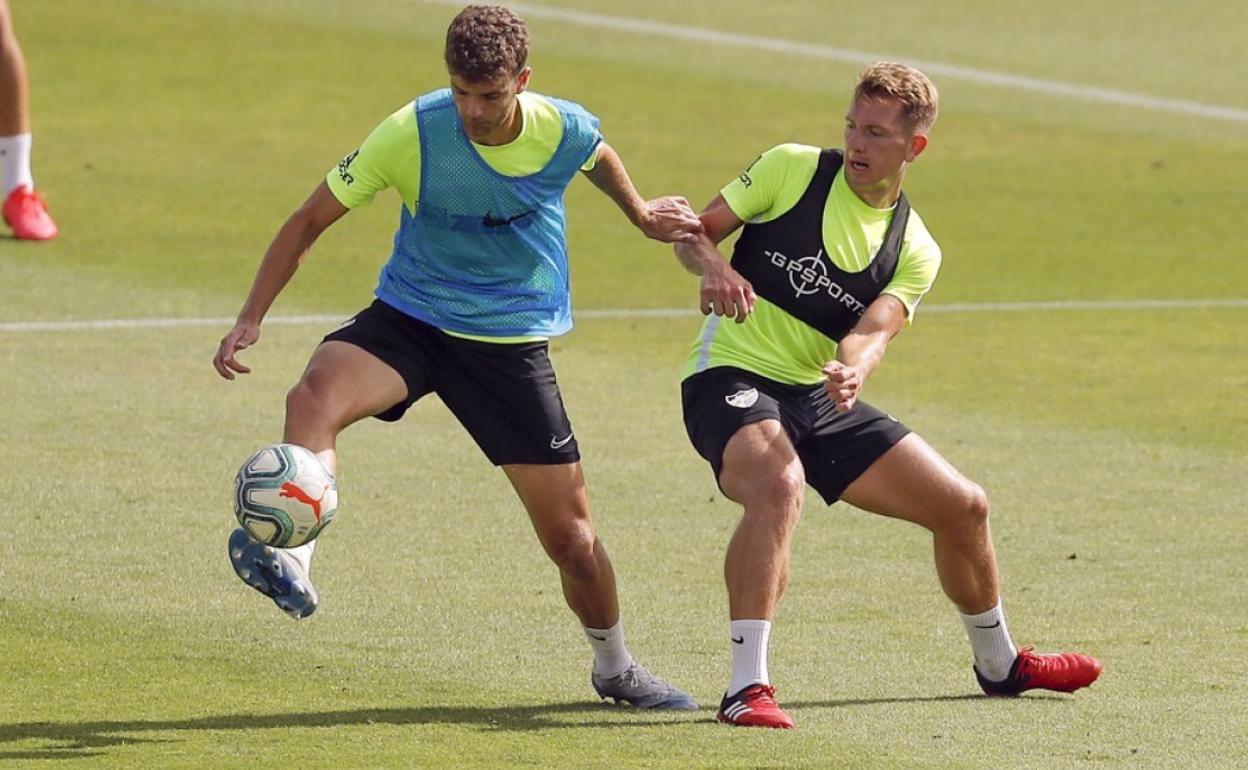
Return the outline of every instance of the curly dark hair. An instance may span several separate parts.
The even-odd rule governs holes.
[[[458,14],[448,28],[445,51],[445,59],[449,72],[471,81],[489,81],[516,75],[524,68],[527,60],[529,33],[525,22],[505,7],[497,5],[469,5]]]

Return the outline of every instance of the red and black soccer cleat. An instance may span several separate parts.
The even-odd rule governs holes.
[[[754,684],[733,695],[724,697],[717,715],[718,721],[739,726],[750,726],[789,729],[794,727],[794,720],[779,707],[774,698],[775,688],[769,685]]]
[[[3,219],[12,228],[14,237],[23,240],[47,240],[57,236],[58,228],[48,212],[47,206],[40,195],[27,185],[22,185],[13,189],[4,201],[2,208]]]
[[[1068,693],[1090,685],[1098,678],[1102,670],[1101,664],[1093,657],[1077,653],[1064,653],[1044,654],[1036,653],[1030,646],[1020,650],[1006,679],[998,682],[985,679],[976,668],[975,675],[982,689],[988,696],[1015,696],[1027,690],[1042,689]]]

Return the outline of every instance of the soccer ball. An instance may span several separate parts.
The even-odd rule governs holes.
[[[337,481],[316,455],[305,447],[284,443],[263,448],[247,459],[239,470],[234,482],[234,510],[238,522],[257,541],[276,547],[289,548],[299,546],[316,538],[333,520],[337,512]]]

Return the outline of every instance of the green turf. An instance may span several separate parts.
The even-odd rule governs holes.
[[[946,251],[939,283],[868,387],[867,398],[897,414],[990,491],[1010,625],[1020,643],[1081,649],[1101,657],[1107,673],[1089,692],[1001,701],[976,697],[962,626],[935,584],[927,537],[919,529],[810,499],[795,542],[794,574],[773,635],[771,673],[801,729],[787,734],[732,730],[710,723],[727,674],[721,558],[736,516],[687,442],[679,414],[677,375],[697,318],[584,319],[553,351],[583,452],[597,524],[620,576],[626,627],[635,654],[703,702],[697,714],[653,715],[597,705],[588,686],[588,651],[509,487],[434,399],[397,426],[363,423],[342,436],[342,515],[319,546],[315,575],[324,606],[298,625],[236,581],[225,557],[231,473],[244,456],[280,434],[280,403],[326,326],[268,326],[243,382],[219,381],[208,362],[224,327],[0,333],[0,490],[0,765],[69,767],[975,767],[1240,767],[1248,753],[1248,617],[1244,614],[1248,433],[1248,308],[943,313],[950,302],[1245,298],[1248,279],[1238,232],[1248,145],[1242,125],[947,81],[933,148],[911,171],[906,190]],[[0,321],[233,315],[272,232],[332,164],[399,103],[443,82],[438,43],[454,8],[430,3],[205,0],[13,3],[34,83],[35,172],[64,231],[51,245],[0,240]],[[1216,4],[1118,3],[1004,4],[896,4],[887,24],[874,6],[589,0],[548,4],[883,53],[1244,108],[1243,21]],[[534,20],[536,87],[589,104],[645,193],[681,192],[702,203],[765,147],[780,141],[836,142],[853,66]],[[661,246],[642,240],[589,184],[577,180],[568,194],[578,309],[691,307],[697,287]],[[346,314],[365,304],[391,235],[398,202],[390,194],[330,230],[274,312]]]

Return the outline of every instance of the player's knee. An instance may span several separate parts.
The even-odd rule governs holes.
[[[305,381],[301,381],[288,391],[286,398],[286,409],[288,420],[302,422],[318,411],[319,399],[314,389]]]
[[[924,524],[934,532],[942,533],[947,536],[976,539],[981,537],[989,518],[989,500],[984,490],[978,484],[966,481],[942,496],[943,503],[932,509],[932,518]]]
[[[777,472],[772,474],[767,486],[767,492],[769,497],[778,502],[783,503],[787,508],[799,507],[805,492],[805,477],[804,470],[800,462],[794,461],[787,464]]]
[[[560,531],[547,534],[543,539],[543,546],[549,557],[561,571],[574,576],[581,576],[592,574],[596,568],[595,546],[597,539],[590,527],[578,525],[567,527]]]
[[[335,422],[335,416],[332,412],[331,401],[312,383],[305,379],[296,384],[288,393],[286,399],[286,415],[288,427],[294,427],[302,429],[331,429]]]
[[[968,527],[978,529],[987,524],[990,512],[990,505],[988,497],[984,489],[980,486],[972,482],[968,482],[964,495],[962,518]]]
[[[766,520],[771,526],[784,531],[791,530],[799,519],[805,492],[805,475],[800,463],[795,462],[770,473],[755,486],[754,493],[745,504],[745,515]]]

